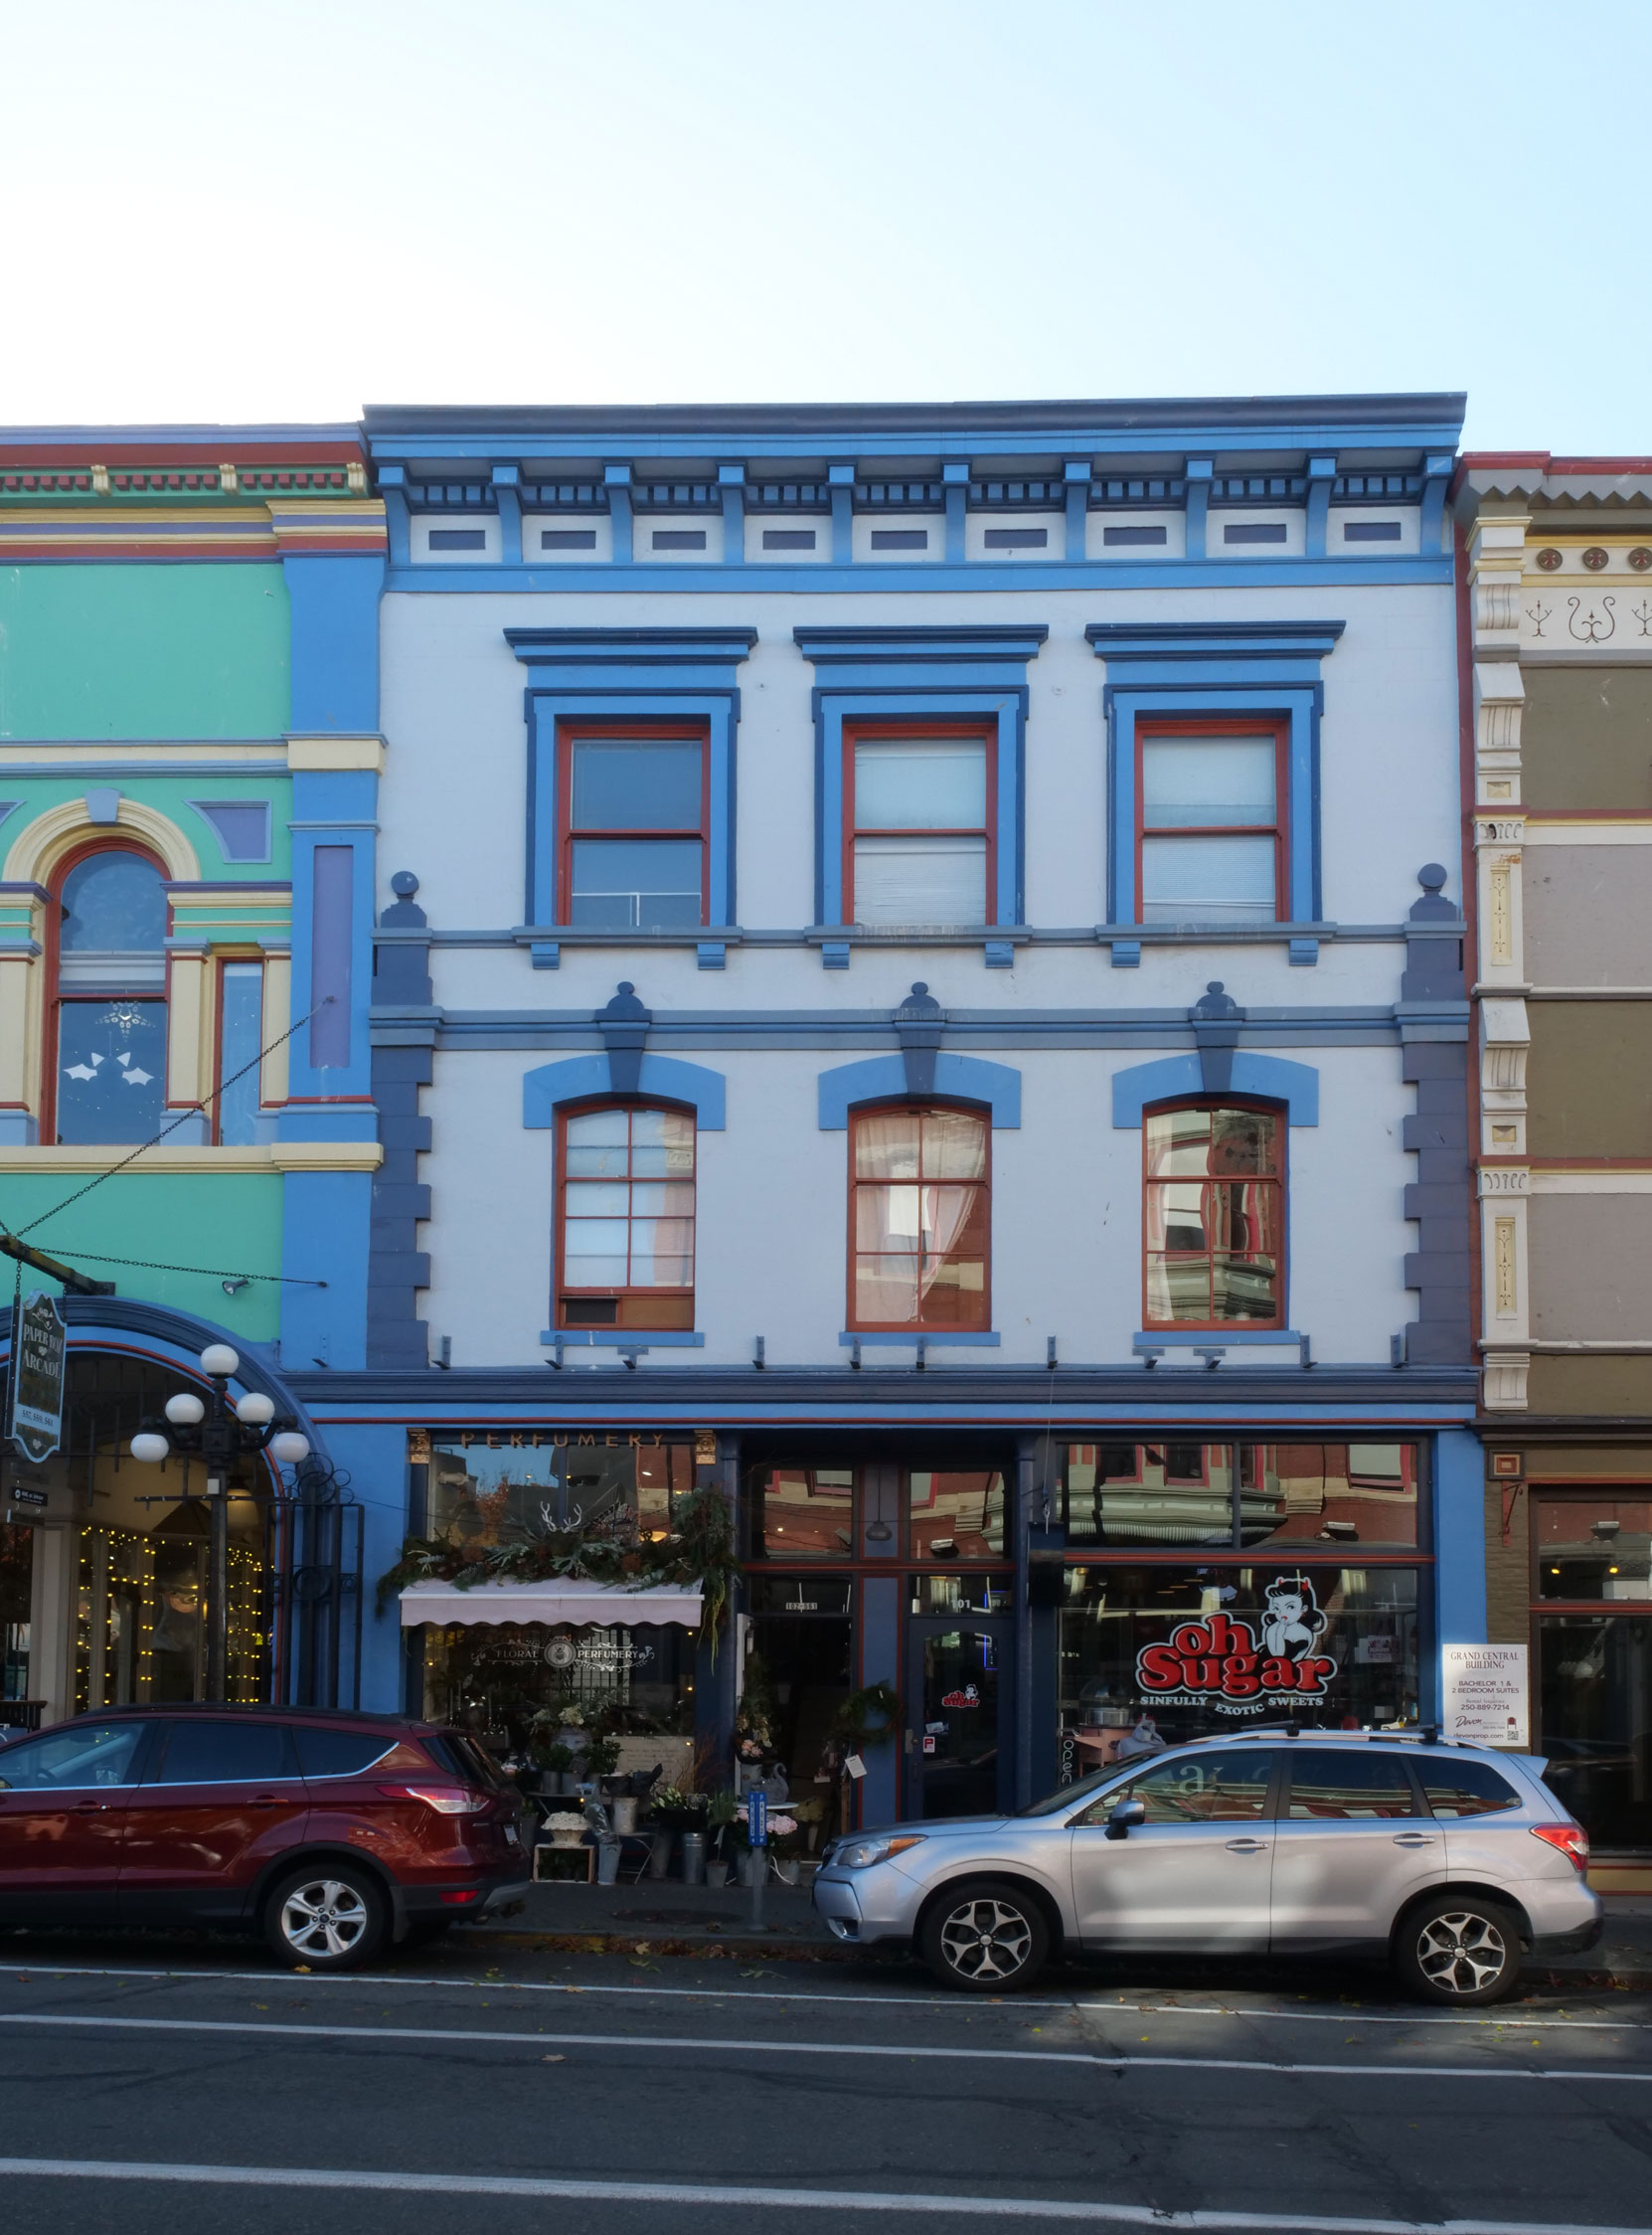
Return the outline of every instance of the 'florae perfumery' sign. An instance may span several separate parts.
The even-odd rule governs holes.
[[[1264,1608],[1255,1625],[1218,1612],[1179,1626],[1166,1642],[1144,1645],[1137,1656],[1137,1682],[1142,1695],[1171,1704],[1201,1705],[1229,1714],[1252,1714],[1267,1705],[1324,1700],[1340,1665],[1337,1658],[1314,1649],[1328,1622],[1306,1577],[1279,1578],[1266,1587]]]

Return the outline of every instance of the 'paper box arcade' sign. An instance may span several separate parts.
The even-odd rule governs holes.
[[[1227,1713],[1252,1713],[1267,1704],[1324,1700],[1340,1666],[1337,1657],[1314,1650],[1328,1624],[1307,1578],[1289,1576],[1267,1585],[1264,1607],[1255,1625],[1218,1612],[1178,1626],[1167,1641],[1144,1645],[1137,1655],[1136,1678],[1142,1696],[1172,1704],[1202,1705]]]

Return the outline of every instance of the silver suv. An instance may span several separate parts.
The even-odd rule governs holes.
[[[1072,1784],[1021,1814],[909,1822],[833,1840],[814,1883],[814,1907],[837,1939],[858,1944],[909,1942],[945,1984],[996,1993],[1028,1984],[1055,1953],[1070,1951],[1380,1955],[1420,1998],[1456,2005],[1492,2003],[1513,1991],[1524,1960],[1591,1948],[1601,1935],[1602,1905],[1586,1884],[1588,1837],[1543,1783],[1544,1761],[1439,1739],[1436,1734],[1260,1731],[1194,1743]]]

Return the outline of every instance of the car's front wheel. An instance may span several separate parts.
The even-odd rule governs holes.
[[[1028,1985],[1044,1968],[1050,1951],[1050,1930],[1039,1903],[1010,1882],[982,1879],[964,1882],[942,1893],[928,1908],[918,1934],[918,1951],[929,1970],[944,1984],[970,1991],[998,1993]]]
[[[316,1971],[345,1971],[372,1961],[384,1946],[389,1926],[388,1904],[378,1883],[365,1871],[331,1860],[288,1874],[272,1888],[264,1907],[264,1933],[275,1955],[288,1966]]]
[[[1485,2005],[1508,1997],[1518,1984],[1522,1961],[1522,1946],[1517,1919],[1506,1906],[1471,1893],[1446,1893],[1419,1904],[1403,1919],[1395,1937],[1394,1960],[1399,1976],[1419,1997],[1437,2003],[1461,2006]]]

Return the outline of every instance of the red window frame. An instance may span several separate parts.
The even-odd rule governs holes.
[[[43,1142],[56,1145],[61,1010],[66,1000],[108,1000],[108,995],[64,994],[60,981],[63,888],[73,870],[92,856],[105,853],[128,853],[141,857],[156,869],[164,884],[170,880],[171,871],[154,849],[124,831],[79,844],[59,861],[49,879],[44,947],[47,992],[41,1089],[40,1135]],[[171,953],[167,951],[164,983],[160,995],[148,994],[141,998],[160,998],[167,1011],[167,1030],[170,1043],[170,999]],[[168,936],[173,931],[173,908],[168,897],[166,922]],[[170,1068],[170,1044],[166,1062]]]
[[[696,1114],[683,1106],[655,1099],[610,1097],[569,1106],[558,1113],[556,1164],[554,1325],[571,1333],[608,1326],[617,1332],[693,1330],[696,1288],[625,1286],[620,1288],[571,1289],[564,1279],[567,1237],[567,1137],[569,1119],[608,1111],[655,1111],[687,1117],[693,1129]],[[570,1297],[616,1301],[613,1321],[569,1321],[565,1314]],[[695,1274],[698,1281],[698,1137],[694,1130],[695,1170],[691,1183],[695,1191]],[[627,1161],[629,1182],[630,1134],[628,1126]]]
[[[1231,1096],[1199,1097],[1150,1106],[1142,1116],[1142,1330],[1224,1331],[1232,1333],[1284,1327],[1287,1323],[1288,1270],[1288,1121],[1284,1107],[1258,1099]],[[1274,1222],[1278,1245],[1272,1286],[1274,1308],[1272,1317],[1217,1318],[1154,1317],[1150,1297],[1150,1225],[1148,1210],[1151,1188],[1186,1183],[1197,1175],[1153,1175],[1148,1168],[1149,1119],[1194,1111],[1252,1111],[1274,1121],[1278,1168],[1274,1175],[1237,1175],[1229,1182],[1205,1173],[1199,1183],[1206,1189],[1230,1183],[1270,1188],[1274,1196]],[[1207,1206],[1202,1219],[1208,1247],[1202,1252],[1178,1253],[1190,1261],[1197,1259],[1209,1265],[1216,1252],[1208,1245],[1215,1228]]]
[[[1142,718],[1135,725],[1134,796],[1135,800],[1134,865],[1137,923],[1146,922],[1142,851],[1146,840],[1164,837],[1271,837],[1273,841],[1274,922],[1291,921],[1288,885],[1289,851],[1289,723],[1284,717],[1243,715],[1231,718]],[[1207,825],[1147,829],[1145,820],[1144,748],[1149,742],[1198,737],[1271,737],[1274,744],[1274,818],[1272,824]]]
[[[573,928],[573,847],[580,839],[651,841],[698,838],[701,848],[701,880],[700,929],[710,924],[711,788],[710,724],[667,720],[645,721],[607,718],[585,719],[565,716],[558,721],[556,864],[559,920],[568,928]],[[575,745],[589,738],[612,742],[695,743],[701,754],[700,819],[697,828],[631,828],[607,827],[574,830],[572,810],[572,778]]]
[[[991,1328],[992,1245],[992,1149],[990,1114],[979,1106],[931,1098],[918,1102],[906,1100],[858,1107],[851,1111],[848,1137],[847,1301],[846,1330],[852,1332],[900,1332],[917,1335],[983,1331]],[[857,1259],[862,1255],[857,1246],[857,1203],[860,1188],[925,1184],[975,1186],[985,1198],[985,1245],[978,1319],[926,1319],[923,1315],[923,1298],[920,1288],[918,1318],[899,1321],[863,1319],[858,1314]],[[916,1181],[859,1180],[856,1169],[856,1142],[860,1124],[867,1120],[904,1113],[917,1119],[930,1113],[967,1116],[981,1124],[985,1144],[984,1175],[980,1181],[947,1179],[923,1180],[920,1130],[919,1169]]]
[[[985,855],[982,929],[996,922],[997,864],[997,727],[994,723],[963,719],[952,721],[911,721],[867,719],[844,722],[842,736],[842,779],[843,819],[841,879],[843,923],[855,923],[855,848],[858,837],[901,838],[985,837]],[[856,745],[920,739],[981,741],[985,752],[985,825],[905,830],[885,827],[863,830],[857,828],[855,770]]]

